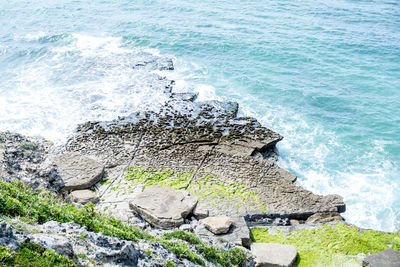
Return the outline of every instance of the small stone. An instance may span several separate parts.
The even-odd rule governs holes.
[[[205,218],[203,221],[205,228],[215,234],[224,234],[228,232],[230,227],[231,226],[233,222],[231,218],[225,215],[220,215],[218,216]]]
[[[400,252],[392,249],[387,249],[382,251],[368,256],[364,258],[362,266],[365,267],[383,267],[381,266],[390,267],[400,267]]]
[[[290,225],[298,225],[301,223],[297,220],[293,219],[290,220]]]
[[[196,206],[194,210],[193,209],[193,213],[198,220],[203,219],[209,216],[209,211],[200,201]]]
[[[271,243],[253,243],[251,246],[251,251],[255,258],[255,267],[274,267],[272,266],[289,267],[294,266],[295,261],[297,256],[297,252],[295,247],[291,245],[287,245]]]
[[[343,219],[338,212],[329,212],[327,213],[316,213],[309,217],[305,222],[305,224],[311,224],[324,223],[336,221],[343,221]]]
[[[68,197],[68,200],[72,202],[79,203],[84,205],[90,203],[96,203],[100,200],[99,199],[92,190],[77,190],[72,192],[71,192]]]

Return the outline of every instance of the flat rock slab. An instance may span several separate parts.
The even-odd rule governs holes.
[[[380,252],[367,256],[363,261],[363,267],[400,267],[400,252],[392,249],[387,249]]]
[[[80,203],[81,204],[96,203],[100,200],[99,199],[93,191],[89,190],[78,190],[71,192],[68,197],[68,199],[72,202]]]
[[[190,193],[184,190],[178,190],[167,187],[154,186],[146,188],[143,192],[136,194],[130,204],[130,208],[148,222],[154,226],[166,229],[177,227],[183,224],[185,219],[197,204],[197,198],[190,195]]]
[[[253,243],[251,246],[251,251],[255,258],[256,267],[287,267],[294,266],[295,261],[297,256],[297,251],[295,247],[291,245],[287,245],[271,243]]]
[[[83,155],[79,153],[72,152],[51,157],[58,167],[58,172],[64,182],[64,190],[76,190],[85,189],[89,188],[101,180],[104,170],[104,166],[97,161],[93,159]]]
[[[206,229],[210,231],[215,234],[224,234],[228,232],[233,222],[233,220],[229,217],[225,215],[220,215],[218,216],[210,217],[206,218],[202,221]]]

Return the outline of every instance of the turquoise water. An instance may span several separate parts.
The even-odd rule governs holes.
[[[239,102],[242,114],[254,116],[266,126],[282,134],[285,138],[278,146],[281,164],[299,176],[299,184],[320,194],[339,193],[345,198],[348,210],[344,215],[349,222],[362,226],[391,231],[400,229],[400,35],[400,2],[380,0],[372,1],[317,0],[293,1],[276,0],[252,1],[129,1],[125,0],[113,1],[0,1],[0,130],[12,130],[27,134],[41,135],[54,141],[63,140],[77,123],[90,119],[110,119],[137,109],[153,109],[163,103],[163,96],[150,91],[151,74],[133,71],[128,62],[139,58],[141,51],[174,58],[176,71],[161,74],[176,80],[176,90],[198,91],[201,99],[227,99]]]

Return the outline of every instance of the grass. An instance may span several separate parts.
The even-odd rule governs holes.
[[[247,191],[243,183],[227,183],[223,181],[219,181],[218,176],[214,175],[204,175],[201,179],[193,180],[192,179],[194,171],[175,171],[168,169],[145,169],[141,167],[134,166],[129,169],[126,179],[136,185],[141,185],[145,187],[154,186],[156,185],[170,187],[177,189],[186,189],[201,200],[206,199],[208,203],[212,203],[213,208],[219,207],[221,203],[233,204],[233,207],[227,207],[227,209],[235,208],[238,209],[243,205],[247,205],[248,208],[266,211],[265,207],[254,193]]]
[[[76,266],[74,262],[66,257],[62,256],[50,249],[45,249],[39,245],[35,244],[31,242],[27,242],[22,244],[22,245],[18,251],[14,252],[8,248],[2,247],[0,245],[0,266],[8,267],[17,266],[37,267],[54,266],[71,267]]]
[[[344,224],[338,224],[333,227],[327,225],[309,230],[299,230],[291,233],[285,236],[279,231],[274,234],[269,233],[267,229],[256,228],[251,230],[252,238],[254,242],[274,243],[289,244],[295,246],[299,254],[297,262],[298,266],[302,267],[327,266],[349,266],[362,263],[357,257],[358,253],[371,254],[390,248],[400,251],[400,233],[387,233],[370,230],[361,233],[358,228],[349,226]]]
[[[224,250],[213,246],[209,246],[200,240],[195,234],[179,230],[169,233],[165,233],[162,237],[162,239],[167,240],[177,239],[178,240],[182,240],[194,246],[198,253],[202,255],[204,259],[205,259],[209,262],[221,265],[222,266],[235,266],[239,265],[244,262],[247,258],[247,254],[243,250],[239,248],[235,248],[229,251]],[[169,242],[168,240],[164,242]]]
[[[93,203],[77,209],[73,204],[63,202],[53,197],[49,192],[39,191],[35,192],[18,180],[10,183],[0,181],[0,214],[12,217],[20,216],[31,223],[37,223],[41,224],[52,220],[63,223],[68,222],[73,222],[79,225],[87,227],[88,231],[97,232],[102,232],[106,235],[120,238],[125,240],[136,241],[140,239],[153,240],[152,236],[142,232],[137,228],[125,225],[120,221],[112,217],[105,216],[95,212]]]
[[[204,259],[222,266],[232,266],[237,265],[242,262],[247,258],[243,250],[239,249],[233,249],[229,251],[218,248],[205,245],[196,235],[182,231],[178,231],[164,235],[158,238],[143,232],[136,228],[125,224],[114,218],[97,213],[94,209],[94,205],[90,204],[79,208],[72,204],[63,202],[52,195],[48,192],[42,191],[34,191],[28,186],[17,180],[9,183],[0,180],[0,215],[6,216],[12,218],[17,217],[22,221],[26,223],[33,224],[37,223],[41,224],[50,221],[56,221],[62,223],[69,222],[73,222],[81,226],[85,226],[88,231],[97,232],[101,232],[105,235],[122,239],[136,242],[140,240],[157,241],[164,245],[164,247],[174,253],[179,257],[184,258],[201,265],[205,265]],[[198,253],[193,252],[189,245],[193,245]],[[86,238],[85,234],[78,237],[82,240]],[[0,255],[7,253],[3,249]],[[47,254],[52,255],[49,251]]]

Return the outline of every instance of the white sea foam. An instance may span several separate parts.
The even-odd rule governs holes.
[[[341,144],[333,132],[329,132],[318,125],[309,125],[301,115],[284,108],[270,105],[270,114],[260,117],[251,106],[243,106],[244,113],[254,116],[258,116],[260,121],[265,125],[273,125],[285,138],[277,145],[280,156],[279,164],[298,175],[298,184],[318,194],[337,194],[342,195],[347,206],[347,210],[343,215],[347,221],[356,225],[379,230],[394,231],[400,228],[398,220],[399,215],[394,208],[400,201],[399,190],[394,174],[399,174],[399,170],[387,158],[381,141],[374,141],[368,151],[363,154],[352,153],[358,158],[352,158],[352,163],[347,162],[347,155],[335,154],[335,151],[342,151],[347,149],[346,144]],[[340,166],[330,167],[333,161]],[[320,141],[323,136],[323,142]]]
[[[9,79],[2,80],[0,87],[8,91],[0,96],[0,130],[7,130],[14,131],[29,135],[39,135],[56,142],[61,142],[72,132],[77,124],[90,120],[110,120],[122,115],[127,115],[137,110],[156,110],[166,101],[167,96],[160,92],[162,82],[147,69],[133,68],[133,63],[146,57],[140,49],[129,49],[121,48],[120,38],[106,37],[96,37],[79,34],[73,34],[65,39],[66,44],[61,46],[49,47],[46,53],[37,56],[14,69],[10,70],[12,74]],[[29,36],[30,40],[38,36]],[[29,52],[34,55],[34,50]]]

